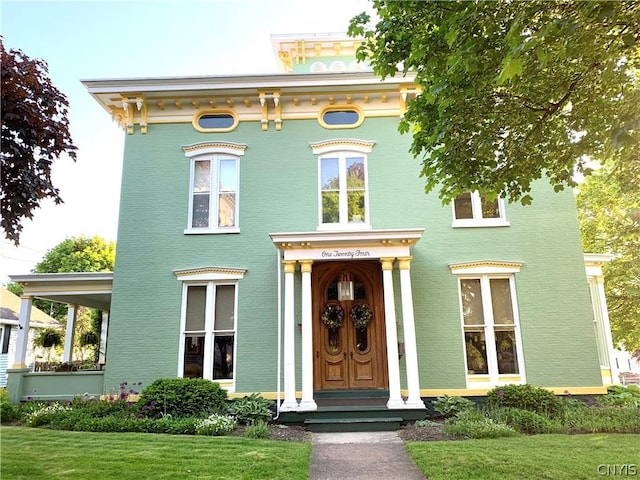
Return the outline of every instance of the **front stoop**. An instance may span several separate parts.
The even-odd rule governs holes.
[[[392,431],[398,430],[403,421],[402,417],[380,417],[366,418],[349,417],[345,418],[326,418],[308,419],[303,422],[311,432],[347,432]]]
[[[388,391],[382,390],[351,390],[347,391],[330,391],[314,392],[314,399],[318,406],[317,410],[304,412],[281,412],[279,422],[304,424],[312,432],[394,431],[399,429],[402,424],[425,418],[426,413],[425,409],[388,409],[386,405],[388,398]]]

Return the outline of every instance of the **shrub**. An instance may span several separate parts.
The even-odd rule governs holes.
[[[636,407],[598,406],[592,407],[574,405],[565,409],[563,416],[563,423],[570,433],[601,433],[605,432],[614,433],[640,433],[640,409]]]
[[[200,416],[204,414],[219,413],[226,410],[226,390],[222,389],[219,384],[202,378],[170,378],[168,379],[158,379],[144,389],[138,403],[139,413],[147,417],[159,418],[164,415],[183,416]]]
[[[269,434],[269,429],[267,425],[264,421],[259,420],[246,428],[245,435],[246,437],[254,439],[261,439],[268,438]]]
[[[417,427],[421,427],[423,428],[436,426],[441,425],[436,422],[432,421],[428,419],[421,419],[423,420],[418,420],[413,424]]]
[[[236,399],[231,402],[228,409],[230,414],[234,416],[238,423],[252,425],[261,422],[268,423],[272,418],[272,412],[270,408],[272,404],[272,402],[255,393],[248,396],[246,396],[240,399]]]
[[[129,416],[109,416],[98,418],[84,418],[75,424],[70,430],[93,432],[125,432],[148,433],[157,433],[156,422],[154,419],[146,418],[137,418]]]
[[[81,410],[90,416],[98,418],[114,415],[119,415],[126,414],[134,416],[137,412],[137,407],[130,403],[119,399],[111,401],[105,400],[88,400],[81,397],[77,397],[72,400],[70,406],[74,409]]]
[[[196,433],[199,435],[220,436],[228,434],[237,427],[237,423],[233,417],[227,415],[211,414],[209,417],[199,421],[196,426]]]
[[[487,403],[490,409],[505,407],[511,407],[530,411],[545,415],[551,418],[558,416],[562,409],[562,401],[549,390],[526,384],[524,385],[509,385],[497,387],[487,393]]]
[[[196,426],[203,419],[195,417],[169,418],[164,417],[155,421],[156,425],[156,433],[162,433],[184,435],[195,435],[197,431]]]
[[[469,399],[462,397],[452,397],[445,394],[444,396],[438,397],[434,403],[434,409],[439,413],[446,418],[449,418],[455,416],[461,412],[475,407],[475,404]]]
[[[602,405],[629,406],[636,407],[640,407],[640,387],[636,385],[629,385],[625,387],[616,385],[608,387],[608,393],[598,399],[598,403]]]
[[[19,408],[18,408],[9,402],[9,396],[8,391],[4,388],[0,388],[0,423],[5,424],[14,422],[18,420],[20,416]]]
[[[528,434],[561,433],[564,429],[562,425],[559,421],[551,419],[535,412],[516,408],[505,407],[491,410],[488,412],[488,416],[495,421],[508,425],[520,433]]]
[[[457,417],[454,417],[447,420],[444,430],[446,434],[457,436],[464,436],[475,439],[484,438],[493,438],[518,436],[518,433],[513,428],[505,424],[486,417],[478,410],[469,409],[460,413]]]
[[[72,410],[71,407],[57,403],[42,405],[37,409],[27,414],[25,420],[26,426],[35,427],[42,426],[51,423],[57,416],[59,417],[64,416],[64,413]]]

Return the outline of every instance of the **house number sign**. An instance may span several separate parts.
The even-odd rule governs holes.
[[[350,259],[359,258],[372,257],[370,250],[358,250],[360,249],[352,250],[341,250],[335,249],[333,250],[322,250],[321,257],[327,259],[344,259],[342,258]]]

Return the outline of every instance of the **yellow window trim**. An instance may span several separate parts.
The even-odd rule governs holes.
[[[358,128],[364,121],[365,117],[362,108],[354,104],[342,104],[340,105],[330,105],[321,109],[318,114],[317,120],[324,129],[347,129]],[[356,123],[352,124],[329,125],[324,120],[324,114],[333,111],[354,111],[358,114],[359,118]]]
[[[195,112],[197,113],[193,115],[192,124],[195,130],[202,133],[221,133],[233,131],[238,126],[239,120],[237,113],[230,109],[206,109]],[[230,115],[234,120],[232,126],[225,128],[204,128],[199,125],[200,118],[208,115]]]

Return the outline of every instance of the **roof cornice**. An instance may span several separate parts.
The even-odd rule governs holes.
[[[263,89],[284,88],[318,88],[322,87],[391,85],[410,84],[414,83],[415,74],[411,73],[389,77],[383,80],[378,76],[370,72],[344,72],[338,73],[293,74],[228,75],[218,76],[160,77],[151,77],[80,80],[91,94],[108,93],[132,93],[189,91],[206,90]]]
[[[325,73],[206,76],[83,80],[83,84],[100,105],[131,135],[138,126],[140,133],[145,134],[149,124],[184,123],[196,124],[200,115],[231,114],[239,122],[257,122],[265,132],[272,123],[278,131],[285,120],[318,119],[327,108],[347,109],[351,106],[363,114],[363,119],[374,117],[397,117],[403,114],[408,100],[421,92],[419,87],[414,83],[415,75],[411,74],[389,77],[384,80],[370,72]]]

